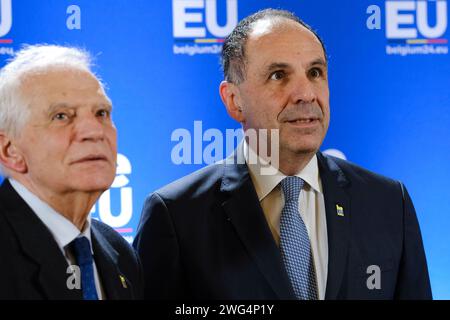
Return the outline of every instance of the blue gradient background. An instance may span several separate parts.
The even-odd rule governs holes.
[[[386,47],[384,0],[335,1],[313,0],[298,1],[252,0],[238,0],[238,19],[267,6],[292,10],[315,28],[325,41],[329,57],[331,104],[331,125],[322,149],[335,148],[343,151],[349,160],[374,171],[402,181],[407,186],[415,205],[422,231],[435,299],[450,299],[450,194],[448,184],[450,178],[450,55],[389,56],[384,52]],[[133,191],[133,219],[123,228],[132,228],[131,237],[135,233],[144,199],[152,191],[203,166],[199,165],[173,165],[170,152],[176,143],[171,141],[171,133],[179,127],[192,131],[194,120],[203,120],[203,129],[217,128],[224,132],[228,128],[239,128],[238,124],[228,117],[218,95],[218,85],[222,79],[218,55],[202,55],[190,56],[173,54],[172,1],[120,0],[77,0],[73,1],[57,0],[13,0],[13,22],[11,31],[3,37],[13,39],[12,47],[17,50],[23,44],[45,43],[80,46],[95,54],[98,65],[94,68],[107,84],[108,93],[114,104],[114,119],[118,129],[119,149],[131,162],[133,172],[127,176]],[[381,7],[382,30],[368,30],[366,8],[374,3]],[[66,26],[66,8],[74,4],[81,8],[81,30],[68,30]],[[224,23],[226,16],[224,0],[218,0],[219,25]],[[120,197],[116,191],[112,196],[112,209],[116,212],[120,211]],[[430,10],[430,25],[435,14]],[[449,27],[443,37],[449,39]],[[2,66],[7,56],[0,56]]]

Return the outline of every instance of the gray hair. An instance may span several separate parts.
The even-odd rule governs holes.
[[[25,77],[31,74],[44,72],[56,68],[69,68],[77,70],[86,71],[92,73],[91,69],[91,57],[87,51],[77,48],[54,45],[28,45],[16,53],[13,58],[9,60],[6,66],[4,66],[0,72],[0,130],[11,136],[17,136],[20,131],[29,119],[30,113],[29,103],[25,97],[21,94],[21,83]]]
[[[269,8],[257,12],[241,20],[232,32],[225,40],[222,49],[221,58],[221,62],[225,80],[233,83],[238,84],[245,80],[245,65],[246,61],[245,50],[245,46],[249,35],[253,30],[253,26],[257,21],[265,19],[274,19],[281,18],[291,20],[298,23],[313,33],[317,38],[321,44],[325,55],[325,59],[327,59],[326,51],[323,41],[315,31],[298,17],[294,13],[284,10],[271,9]]]

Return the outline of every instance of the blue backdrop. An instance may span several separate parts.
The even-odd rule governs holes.
[[[105,81],[114,106],[114,118],[119,134],[119,156],[117,177],[112,188],[105,193],[93,209],[93,215],[116,228],[127,240],[132,241],[139,219],[143,201],[150,192],[221,157],[220,149],[210,156],[194,155],[196,149],[203,150],[210,144],[208,132],[219,142],[217,132],[225,134],[226,129],[236,129],[240,126],[228,117],[218,95],[218,85],[222,79],[218,53],[222,40],[236,24],[237,20],[265,7],[283,8],[293,11],[315,28],[325,41],[329,56],[331,125],[322,149],[337,149],[350,160],[369,169],[405,182],[414,202],[422,230],[427,255],[434,297],[440,299],[450,299],[450,194],[447,182],[450,178],[450,61],[448,53],[449,30],[447,26],[448,10],[447,0],[424,1],[346,0],[336,1],[314,0],[173,0],[158,1],[136,0],[45,0],[1,0],[0,45],[0,64],[4,64],[7,58],[24,44],[46,43],[79,46],[96,55],[96,71]],[[181,142],[192,146],[191,158],[186,153],[182,164],[172,157],[172,151]],[[189,134],[191,139],[185,134],[182,139],[175,135],[180,132]]]

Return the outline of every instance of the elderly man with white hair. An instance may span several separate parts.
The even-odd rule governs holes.
[[[142,297],[142,274],[139,260],[130,246],[121,236],[108,226],[90,217],[90,210],[101,194],[110,187],[115,177],[117,148],[116,129],[111,117],[112,105],[104,90],[103,85],[90,69],[90,58],[87,52],[74,48],[50,45],[27,46],[18,52],[15,56],[0,72],[0,165],[5,178],[0,188],[0,273],[2,277],[0,288],[0,299],[133,299]]]

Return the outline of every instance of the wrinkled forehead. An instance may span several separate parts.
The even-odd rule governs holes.
[[[56,105],[64,105],[74,107],[92,105],[90,106],[105,105],[112,106],[112,102],[107,96],[99,80],[90,71],[68,68],[55,68],[53,69],[47,69],[42,72],[33,72],[24,77],[21,83],[19,96],[23,103],[35,113],[43,112],[46,114]]]
[[[27,96],[43,92],[57,92],[61,90],[71,88],[71,86],[81,89],[91,86],[97,86],[101,93],[105,94],[103,86],[101,82],[93,73],[86,69],[67,66],[51,66],[53,67],[40,68],[36,68],[23,74],[19,80],[20,86],[20,91],[23,95]]]

